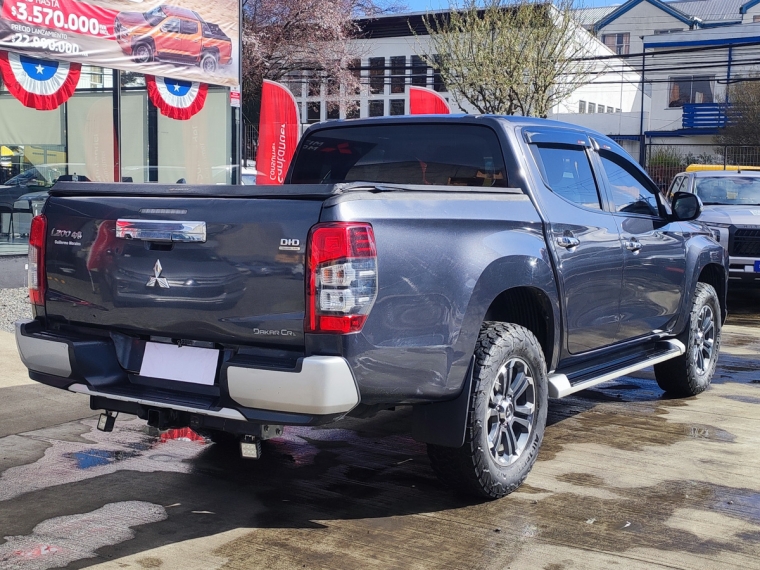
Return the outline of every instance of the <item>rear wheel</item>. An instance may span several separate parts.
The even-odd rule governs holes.
[[[548,384],[544,355],[536,338],[529,330],[517,325],[501,323],[484,323],[475,353],[476,360],[467,423],[465,442],[461,448],[427,445],[432,467],[442,481],[456,490],[481,497],[496,499],[515,491],[527,476],[535,461],[542,439],[546,421]]]
[[[200,66],[204,73],[213,73],[217,70],[218,64],[218,58],[214,53],[208,52],[202,55]]]
[[[716,367],[721,337],[721,311],[717,293],[711,285],[699,282],[697,285],[692,305],[688,327],[681,339],[686,347],[686,352],[680,356],[656,365],[654,369],[657,383],[664,391],[676,396],[693,396],[702,392],[709,386]]]

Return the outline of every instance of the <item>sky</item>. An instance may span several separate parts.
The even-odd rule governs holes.
[[[405,0],[404,3],[409,7],[409,11],[415,12],[428,10],[431,9],[438,9],[447,8],[449,5],[449,0]],[[583,0],[582,5],[589,7],[597,7],[623,3],[626,0]]]

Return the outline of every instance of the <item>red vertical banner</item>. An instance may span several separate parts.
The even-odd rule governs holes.
[[[270,185],[278,185],[283,183],[298,140],[299,128],[299,116],[297,104],[292,94],[285,86],[268,80],[264,80],[262,91],[258,147],[256,158],[257,184]]]
[[[414,115],[427,114],[450,114],[450,109],[447,101],[438,93],[430,89],[421,87],[409,86],[409,98],[410,114]]]

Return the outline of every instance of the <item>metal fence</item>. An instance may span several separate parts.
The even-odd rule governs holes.
[[[760,167],[760,147],[750,146],[717,145],[703,144],[681,144],[647,143],[646,148],[646,169],[650,176],[662,189],[666,189],[677,174],[684,171],[688,166],[693,164],[718,166],[723,169],[735,169],[743,167]]]
[[[244,124],[242,153],[243,165],[248,165],[250,161],[255,161],[256,155],[258,136],[258,130],[256,125],[245,120]]]

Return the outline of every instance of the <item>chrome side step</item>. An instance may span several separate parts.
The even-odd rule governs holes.
[[[626,365],[618,369],[593,378],[587,379],[572,385],[565,374],[550,374],[548,379],[549,383],[549,397],[554,398],[561,398],[574,393],[597,385],[610,380],[617,378],[684,354],[686,350],[685,346],[680,341],[673,339],[659,341],[670,346],[663,352],[658,352],[655,356],[632,364]]]

